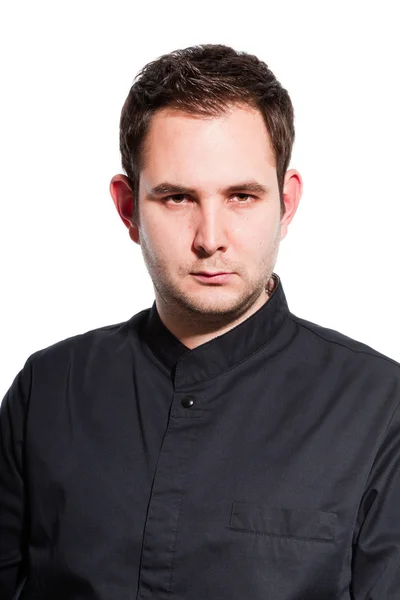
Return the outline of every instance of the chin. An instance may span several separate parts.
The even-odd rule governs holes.
[[[247,304],[249,299],[248,295],[243,296],[242,294],[224,291],[226,290],[205,289],[202,294],[191,295],[187,294],[180,296],[180,303],[189,311],[205,315],[219,315],[234,314],[241,310]]]

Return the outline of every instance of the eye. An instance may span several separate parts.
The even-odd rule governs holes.
[[[182,205],[187,198],[189,197],[184,194],[175,194],[163,198],[162,201],[165,203],[171,203],[177,205]],[[239,204],[249,204],[258,199],[254,196],[243,193],[238,193],[233,196],[233,198],[239,198]]]
[[[247,204],[253,201],[254,200],[256,200],[256,197],[248,194],[242,193],[238,193],[233,196],[234,198],[239,198],[239,203],[243,204]]]
[[[171,195],[163,198],[163,202],[167,202],[172,199],[172,203],[175,204],[182,204],[184,199],[186,198],[186,195],[184,194],[174,194],[176,195]]]

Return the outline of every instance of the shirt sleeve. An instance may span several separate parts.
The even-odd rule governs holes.
[[[371,470],[365,492],[360,507],[355,534],[353,549],[351,596],[353,600],[398,600],[400,596],[400,410],[397,406]]]
[[[0,405],[0,596],[1,600],[12,600],[25,580],[27,556],[27,535],[24,464],[24,436],[30,381],[30,372],[27,361],[23,369],[18,373]]]

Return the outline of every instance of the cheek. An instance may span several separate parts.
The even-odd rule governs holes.
[[[264,250],[266,252],[271,245],[276,236],[276,227],[272,224],[270,220],[262,219],[249,219],[232,229],[232,238],[235,242],[235,246],[244,254],[252,257],[258,254]]]
[[[187,227],[179,227],[178,229],[169,223],[159,222],[155,219],[151,219],[142,224],[140,236],[142,242],[146,247],[148,253],[156,259],[166,262],[171,262],[175,259],[183,254],[189,243],[190,232]]]

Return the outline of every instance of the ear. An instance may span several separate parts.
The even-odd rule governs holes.
[[[140,244],[138,224],[133,219],[133,211],[135,199],[134,199],[132,191],[130,187],[128,178],[124,175],[118,174],[111,179],[110,186],[110,192],[116,208],[120,217],[125,225],[129,230],[129,234],[131,238],[135,243]]]
[[[294,169],[291,169],[286,172],[284,180],[283,193],[285,208],[285,213],[281,220],[281,241],[287,235],[288,226],[292,220],[296,212],[302,195],[303,183],[300,173]]]

